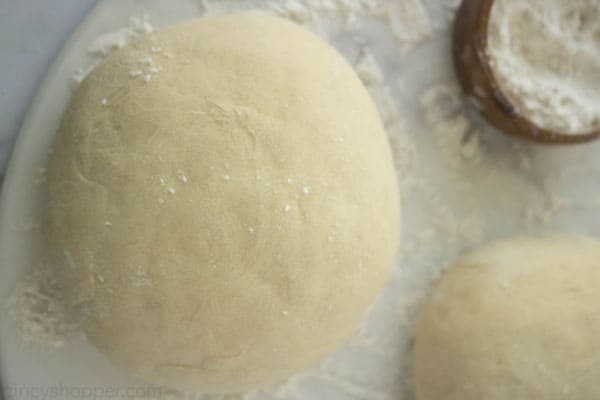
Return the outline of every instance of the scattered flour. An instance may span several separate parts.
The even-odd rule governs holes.
[[[144,15],[142,18],[134,17],[135,16],[130,17],[127,27],[122,28],[112,32],[107,33],[96,38],[88,48],[89,54],[104,57],[114,50],[123,47],[131,40],[141,35],[150,33],[154,31],[154,27],[150,24],[148,15]]]
[[[363,48],[361,56],[357,63],[354,67],[356,72],[366,86],[383,83],[383,74],[380,68],[373,55],[368,48]]]
[[[388,13],[388,21],[391,29],[394,35],[398,40],[403,52],[411,49],[425,40],[431,37],[434,32],[431,20],[423,3],[421,0],[406,0],[402,1],[394,1],[390,2]]]
[[[561,211],[572,211],[595,207],[597,202],[582,200],[575,190],[565,192],[566,181],[594,180],[597,169],[584,163],[580,165],[571,162],[557,163],[548,152],[536,146],[515,141],[505,138],[492,127],[472,115],[467,104],[468,100],[462,94],[456,82],[452,81],[434,85],[425,91],[421,98],[422,111],[427,124],[431,127],[439,153],[448,169],[449,177],[461,201],[469,205],[470,210],[479,209],[483,216],[470,220],[477,225],[482,225],[481,233],[494,230],[503,223],[500,217],[507,212],[502,209],[498,210],[496,218],[490,217],[500,199],[504,198],[504,206],[512,210],[517,210],[519,218],[513,222],[529,228],[541,228],[551,225]],[[466,239],[463,234],[469,231],[476,232],[475,226],[463,226],[455,233]],[[457,204],[450,208],[458,211]],[[598,187],[591,182],[591,187]]]
[[[82,317],[68,311],[63,295],[64,291],[51,265],[46,262],[42,261],[27,272],[12,293],[7,303],[8,312],[15,322],[20,331],[24,341],[33,343],[47,347],[61,347],[70,339],[81,335],[80,325]]]
[[[495,2],[490,15],[488,51],[496,78],[501,88],[520,113],[542,128],[573,134],[587,133],[600,128],[600,8],[597,0],[566,1],[562,0],[506,0]]]
[[[73,80],[75,85],[79,84],[99,62],[111,52],[116,49],[124,47],[129,41],[142,35],[150,33],[154,31],[154,27],[150,24],[148,15],[144,15],[141,19],[134,16],[130,17],[127,26],[118,30],[101,35],[92,42],[88,48],[88,54],[91,60],[89,65],[78,69],[74,75]],[[142,72],[136,73],[137,70],[130,72],[130,76],[134,77],[142,74]],[[163,50],[155,46],[150,50],[154,49]]]
[[[260,11],[274,14],[288,18],[304,25],[324,37],[339,34],[339,32],[354,32],[361,28],[370,19],[377,19],[387,24],[391,34],[395,37],[397,46],[403,55],[408,52],[440,30],[446,30],[455,10],[459,4],[459,0],[297,0],[262,0],[249,0],[242,2],[238,0],[199,0],[205,15],[220,15],[242,10]],[[437,17],[442,14],[442,18]]]
[[[460,87],[453,82],[451,83],[435,85],[426,90],[421,99],[421,103],[426,122],[432,127],[440,151],[448,166],[455,169],[464,165],[468,168],[477,168],[483,156],[478,132],[464,112],[464,101]]]

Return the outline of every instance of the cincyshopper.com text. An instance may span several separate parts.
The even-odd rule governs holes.
[[[153,386],[73,386],[61,383],[55,385],[9,386],[3,388],[7,399],[22,400],[87,400],[150,399],[161,399],[165,390],[163,387]]]

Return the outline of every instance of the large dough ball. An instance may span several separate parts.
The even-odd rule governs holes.
[[[443,276],[424,308],[417,331],[414,368],[417,400],[595,400],[600,399],[600,241],[592,238],[565,236],[546,236],[542,237],[518,237],[494,242],[461,258]]]
[[[209,18],[181,23],[164,29],[114,53],[81,84],[65,114],[50,165],[47,237],[53,256],[69,279],[68,298],[91,311],[85,326],[88,338],[111,358],[150,381],[209,392],[232,391],[277,381],[313,364],[334,350],[353,332],[368,306],[374,301],[392,269],[399,235],[399,200],[389,146],[375,107],[352,69],[336,51],[313,34],[289,22],[272,17],[247,15]]]

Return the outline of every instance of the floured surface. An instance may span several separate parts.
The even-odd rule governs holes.
[[[6,267],[0,287],[3,298],[13,290],[27,266],[37,263],[33,250],[39,240],[37,228],[42,202],[43,174],[47,150],[70,92],[69,83],[76,71],[99,60],[86,50],[100,36],[126,27],[131,16],[141,18],[145,12],[154,27],[207,13],[216,14],[263,5],[269,11],[301,22],[333,43],[356,68],[377,103],[394,150],[397,171],[403,195],[403,237],[401,253],[395,273],[361,329],[350,342],[318,366],[277,387],[228,397],[232,399],[413,399],[410,381],[411,345],[418,308],[433,280],[457,255],[483,241],[508,234],[558,230],[600,235],[598,212],[600,205],[600,163],[595,160],[600,143],[571,147],[544,147],[515,141],[490,129],[465,103],[451,70],[448,28],[456,1],[412,0],[372,0],[350,1],[306,0],[262,2],[181,0],[169,2],[149,1],[141,8],[136,1],[107,0],[92,14],[60,58],[43,86],[24,126],[6,184],[1,211],[0,263]],[[60,382],[70,387],[129,387],[141,384],[120,374],[100,355],[75,333],[63,348],[52,350],[24,341],[15,324],[2,324],[3,381],[7,387],[30,385],[53,386]],[[182,398],[179,392],[167,390],[158,393],[165,398]],[[144,394],[157,397],[156,391],[145,390]],[[220,398],[195,395],[188,398]],[[21,316],[31,316],[28,308]]]

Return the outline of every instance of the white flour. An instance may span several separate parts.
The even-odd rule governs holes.
[[[115,49],[121,48],[131,40],[141,35],[150,33],[155,29],[149,22],[147,14],[140,18],[134,16],[130,17],[127,26],[116,31],[107,33],[96,38],[88,47],[88,53],[91,59],[90,64],[79,69],[72,78],[76,85],[80,83],[102,59]],[[140,70],[140,75],[143,73]],[[155,49],[160,50],[160,48]]]
[[[396,40],[397,47],[403,55],[432,36],[437,31],[447,28],[447,24],[459,2],[455,0],[434,1],[430,0],[297,0],[269,1],[251,0],[244,2],[237,0],[201,0],[205,15],[218,15],[230,13],[234,10],[261,10],[288,18],[304,25],[324,37],[341,32],[353,32],[361,28],[370,19],[376,18],[386,22],[392,35]],[[443,18],[434,18],[438,14],[443,15]]]
[[[64,291],[51,266],[45,262],[41,262],[34,266],[20,283],[13,291],[8,302],[9,315],[16,321],[23,339],[27,342],[31,342],[48,347],[61,347],[71,338],[81,335],[80,326],[80,317],[68,311],[63,295]]]
[[[498,83],[509,99],[521,113],[542,128],[573,134],[589,132],[600,127],[600,6],[597,0],[577,0],[573,1],[555,0],[501,0],[494,3],[490,17],[488,50]]]
[[[366,86],[383,83],[383,74],[372,53],[367,49],[367,48],[363,49],[360,57],[354,68],[357,74]]]

